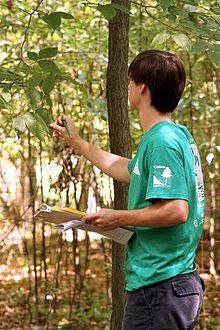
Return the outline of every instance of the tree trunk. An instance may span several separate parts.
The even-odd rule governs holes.
[[[128,41],[129,15],[117,10],[117,15],[110,21],[109,28],[109,60],[107,74],[107,98],[109,121],[109,126],[110,144],[111,152],[126,157],[131,157],[131,148],[128,117],[128,92],[127,88],[128,82],[128,77],[127,73],[128,67]],[[124,269],[123,267],[126,248],[123,246],[113,242],[112,253],[112,302],[113,308],[112,312],[111,327],[112,330],[121,330],[124,307],[124,288],[125,284]],[[116,181],[114,181],[114,209],[127,209],[127,198],[128,188],[127,186]],[[112,0],[112,2],[128,8],[130,7],[130,0]]]

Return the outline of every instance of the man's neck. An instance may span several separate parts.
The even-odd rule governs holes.
[[[139,110],[139,114],[140,122],[142,128],[144,132],[144,133],[148,131],[150,129],[156,124],[162,121],[172,121],[171,117],[169,113],[163,114],[157,111],[154,107],[150,106],[147,109],[146,107],[144,108]]]

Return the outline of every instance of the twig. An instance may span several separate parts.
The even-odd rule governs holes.
[[[5,242],[5,240],[14,229],[17,225],[18,224],[14,224],[11,228],[5,235],[1,240],[0,243],[1,244]]]
[[[33,16],[40,6],[44,0],[40,0],[37,6],[33,9],[31,13],[28,14],[30,15],[27,26],[25,30],[24,37],[24,39],[21,46],[20,55],[21,59],[18,65],[18,67],[23,59],[23,52],[24,46],[27,40],[28,36],[28,31],[30,27],[31,21]]]

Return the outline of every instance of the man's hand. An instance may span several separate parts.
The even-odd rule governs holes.
[[[80,138],[77,132],[73,121],[71,118],[64,115],[60,115],[55,122],[50,124],[50,127],[55,131],[56,135],[64,139],[65,141],[70,143],[70,142],[74,143],[76,139],[78,139]]]
[[[95,213],[88,215],[84,216],[82,219],[82,221],[86,221],[85,222],[93,225],[96,226],[101,229],[107,231],[112,230],[120,226],[119,225],[118,213],[116,210],[108,209],[101,209],[101,210]]]

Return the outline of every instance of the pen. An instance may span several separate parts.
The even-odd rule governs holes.
[[[71,135],[67,124],[66,119],[65,120],[62,116],[62,123],[69,137],[71,137]]]

